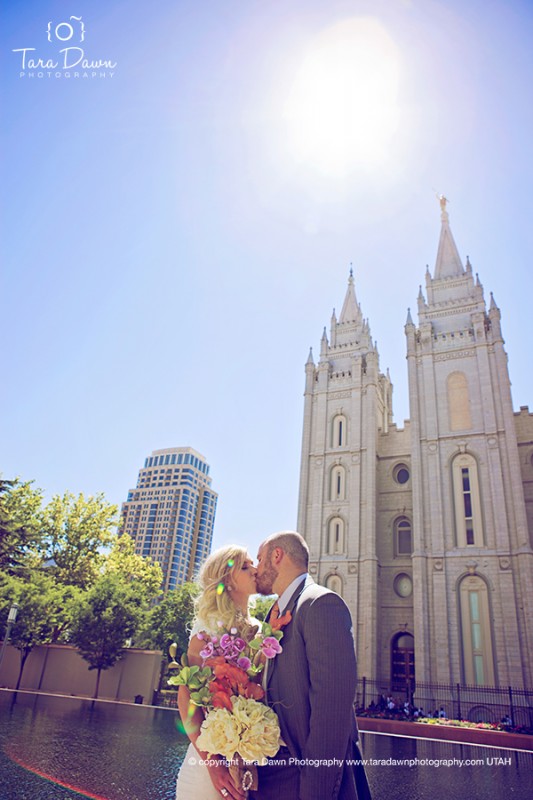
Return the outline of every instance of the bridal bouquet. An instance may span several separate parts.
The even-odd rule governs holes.
[[[290,621],[290,613],[271,626],[267,623],[248,641],[238,636],[236,627],[227,632],[219,622],[220,635],[197,634],[206,643],[199,654],[203,660],[202,666],[189,666],[185,654],[182,658],[183,669],[167,682],[175,686],[185,685],[189,690],[191,703],[207,712],[195,745],[210,755],[220,754],[230,762],[230,772],[236,773],[243,789],[257,788],[257,773],[253,765],[243,769],[243,762],[263,764],[279,750],[280,732],[278,718],[274,711],[263,703],[264,691],[259,682],[266,661],[272,659],[281,652],[282,626]],[[231,769],[237,763],[237,770]]]

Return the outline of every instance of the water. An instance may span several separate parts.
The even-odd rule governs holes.
[[[189,741],[177,729],[177,715],[175,711],[137,706],[23,694],[1,691],[0,696],[0,800],[78,800],[82,797],[107,800],[174,800],[175,777]],[[533,779],[533,754],[366,734],[363,738],[364,756],[370,759],[379,759],[386,763],[368,766],[367,771],[375,800],[448,800],[455,797],[468,796],[469,800],[485,800],[490,797],[512,800],[531,800]],[[389,758],[419,760],[416,766],[386,764]],[[455,766],[437,766],[437,759],[456,759]],[[458,766],[457,760],[479,759],[481,764]],[[432,760],[432,764],[420,764],[424,760]]]

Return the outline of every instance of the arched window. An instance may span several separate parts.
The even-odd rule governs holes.
[[[330,520],[328,527],[328,554],[340,554],[344,552],[344,522],[342,518],[338,517],[335,517]]]
[[[469,575],[462,579],[459,588],[459,594],[462,636],[462,647],[464,674],[465,683],[476,685],[494,685],[495,681],[491,623],[490,617],[488,587],[483,579],[476,575]]]
[[[347,421],[345,416],[341,414],[334,416],[332,424],[332,447],[341,447],[346,445],[347,441]]]
[[[342,579],[337,575],[334,574],[327,577],[326,582],[326,587],[337,593],[338,595],[342,596]]]
[[[468,382],[465,374],[461,372],[452,372],[447,379],[447,391],[449,420],[450,430],[454,431],[461,430],[467,430],[472,427],[470,405]]]
[[[400,516],[394,522],[394,552],[396,557],[409,556],[412,554],[412,528],[410,520],[404,516]]]
[[[345,469],[340,465],[336,465],[331,469],[330,492],[330,500],[345,500],[345,489],[346,485],[345,474]]]
[[[479,546],[484,546],[484,540],[477,463],[473,457],[467,454],[460,454],[454,458],[452,467],[454,502],[455,507],[457,542],[458,547]]]

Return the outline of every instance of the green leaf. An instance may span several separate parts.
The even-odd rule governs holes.
[[[192,692],[190,696],[191,701],[198,706],[206,706],[210,705],[211,699],[211,693],[207,687],[205,687],[200,690],[196,692]]]

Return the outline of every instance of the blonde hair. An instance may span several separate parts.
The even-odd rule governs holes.
[[[202,566],[198,578],[202,591],[195,601],[195,623],[208,632],[213,632],[217,630],[217,623],[221,622],[225,630],[235,626],[240,629],[243,623],[242,614],[236,607],[231,597],[231,592],[227,589],[231,586],[233,574],[241,568],[249,556],[246,548],[235,545],[221,548],[210,555]]]

